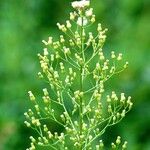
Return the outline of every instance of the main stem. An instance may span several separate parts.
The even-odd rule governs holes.
[[[83,99],[81,95],[80,102],[79,114],[80,120],[79,124],[80,126],[80,146],[79,150],[82,150],[83,144],[82,134],[84,134],[82,132],[83,128],[82,130],[83,124]],[[84,28],[83,27],[83,17],[81,13],[82,22],[81,29],[81,48],[83,63],[85,61],[84,50],[84,45],[83,32]],[[81,62],[80,67],[80,74],[81,72],[80,79],[80,92],[83,92],[83,83],[84,69],[83,64],[85,63],[82,64]]]

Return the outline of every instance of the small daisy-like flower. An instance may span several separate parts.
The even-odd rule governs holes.
[[[89,6],[90,5],[90,1],[88,0],[83,0],[79,1],[76,1],[72,2],[72,7],[76,9],[82,9]]]

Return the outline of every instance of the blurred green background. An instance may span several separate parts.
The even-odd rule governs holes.
[[[36,54],[42,51],[42,45],[41,40],[46,38],[50,35],[57,37],[58,31],[56,27],[56,23],[59,22],[63,23],[68,17],[69,12],[71,9],[70,4],[71,0],[66,1],[58,0],[0,0],[0,150],[22,150],[29,146],[29,142],[28,137],[32,131],[26,128],[23,123],[24,119],[23,113],[30,107],[28,103],[27,91],[32,90],[38,93],[44,86],[42,82],[38,80],[36,73],[40,70],[38,59]],[[125,60],[128,60],[130,64],[128,69],[112,80],[112,83],[110,88],[127,93],[127,95],[131,95],[134,102],[134,106],[132,110],[122,122],[113,128],[107,130],[105,139],[115,138],[118,134],[128,141],[129,145],[129,150],[150,150],[150,0],[92,0],[92,6],[95,10],[94,12],[97,17],[97,21],[102,23],[105,28],[106,26],[109,30],[107,34],[107,40],[104,48],[106,52],[113,50],[124,53]]]

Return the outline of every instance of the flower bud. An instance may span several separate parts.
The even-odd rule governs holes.
[[[121,138],[122,137],[118,136],[116,142],[116,143],[118,146],[121,142]]]
[[[35,98],[32,92],[30,90],[28,93],[31,101],[35,101]]]
[[[74,12],[73,14],[71,11],[70,16],[70,20],[74,20],[76,16]]]
[[[66,21],[66,26],[67,28],[71,28],[71,24],[69,20]]]

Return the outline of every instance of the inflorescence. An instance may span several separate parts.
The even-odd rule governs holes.
[[[113,50],[108,58],[104,55],[103,46],[106,39],[106,34],[107,29],[103,29],[100,23],[97,26],[97,34],[87,31],[87,28],[95,22],[95,16],[91,7],[90,9],[90,1],[84,0],[72,2],[72,6],[75,10],[70,13],[70,19],[64,24],[57,23],[58,28],[62,33],[58,41],[54,41],[53,37],[49,37],[47,41],[43,40],[45,47],[42,55],[38,54],[42,71],[38,73],[39,78],[46,80],[50,88],[43,88],[43,96],[41,100],[38,100],[30,90],[28,93],[30,99],[34,106],[33,108],[24,113],[26,120],[25,122],[26,126],[35,130],[38,135],[34,137],[30,135],[31,145],[27,150],[35,150],[38,146],[46,147],[50,150],[52,149],[57,150],[70,150],[70,145],[72,150],[99,150],[104,149],[104,144],[101,138],[107,128],[120,122],[124,118],[126,114],[132,107],[131,97],[126,97],[124,93],[118,94],[113,91],[108,95],[105,94],[105,82],[112,77],[112,76],[121,72],[129,66],[127,61],[124,65],[122,62],[122,54],[116,54]],[[118,136],[115,142],[111,144],[112,149],[126,149],[127,142],[122,143],[120,135]],[[62,128],[62,132],[55,132],[50,129],[48,121],[52,121]],[[92,144],[97,140],[97,144]]]

